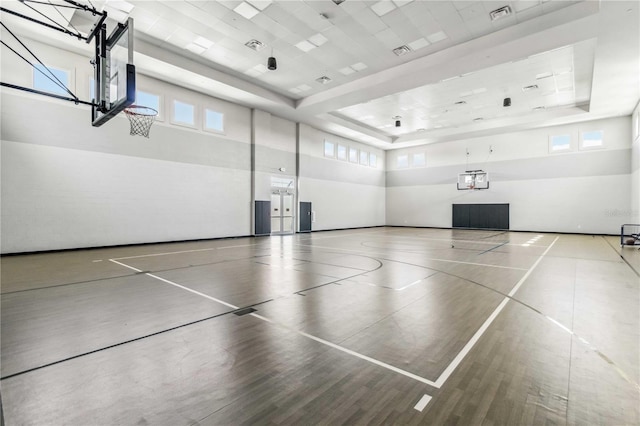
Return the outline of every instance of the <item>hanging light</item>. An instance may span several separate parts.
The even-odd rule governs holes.
[[[268,58],[267,64],[267,68],[270,70],[275,70],[277,69],[277,65],[276,58],[272,56]]]

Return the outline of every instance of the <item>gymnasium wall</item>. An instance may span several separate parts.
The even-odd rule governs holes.
[[[299,148],[299,201],[311,202],[315,220],[312,224],[312,230],[323,230],[373,226],[381,226],[385,224],[385,196],[384,151],[321,131],[300,123]],[[373,167],[324,156],[324,144],[325,140],[364,152],[373,153],[377,156],[377,166]]]
[[[631,125],[632,143],[632,157],[631,190],[630,196],[631,206],[626,223],[640,224],[640,103],[634,111],[632,115]]]
[[[388,225],[439,227],[452,227],[452,204],[479,203],[510,203],[510,226],[512,230],[582,233],[617,234],[631,207],[632,177],[630,117],[621,117],[457,141],[396,150],[387,152],[387,182],[386,217]],[[463,171],[481,169],[489,172],[490,190],[458,191],[456,187],[457,174]],[[580,149],[580,132],[602,130],[604,135],[604,147],[599,149]],[[561,153],[550,153],[549,136],[565,134],[571,135],[571,149]],[[397,168],[397,160],[399,155],[409,155],[409,163],[415,153],[426,153],[426,167]]]

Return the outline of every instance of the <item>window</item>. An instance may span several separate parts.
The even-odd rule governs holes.
[[[150,93],[138,90],[136,92],[136,97],[135,104],[139,106],[149,107],[154,109],[158,111],[158,115],[157,119],[160,119],[162,113],[161,108],[161,100],[160,96]]]
[[[556,152],[569,151],[571,150],[571,139],[570,135],[554,135],[549,138],[549,151],[552,153]]]
[[[195,109],[193,105],[175,100],[174,99],[173,106],[173,122],[176,124],[186,124],[184,125],[194,126],[195,122]]]
[[[407,168],[409,165],[408,159],[408,155],[404,154],[405,155],[398,155],[397,158],[397,168]]]
[[[69,72],[64,70],[49,67],[49,69],[41,64],[35,64],[33,72],[33,88],[39,90],[58,95],[69,96],[69,94],[64,87],[69,88],[70,80]],[[51,77],[52,73],[55,78]],[[55,79],[57,78],[60,82],[60,83]]]
[[[349,161],[352,163],[358,163],[358,150],[354,148],[349,148]]]
[[[425,153],[416,153],[412,155],[412,166],[415,167],[422,167],[426,166],[426,160]]]
[[[377,158],[376,154],[372,153],[370,155],[369,165],[372,167],[377,167]]]
[[[216,132],[224,132],[224,114],[220,112],[206,108],[205,109],[205,116],[204,129]]]
[[[346,161],[347,159],[347,147],[346,147],[342,145],[338,145],[337,148],[337,158],[340,160]]]
[[[329,141],[325,140],[324,145],[324,156],[327,157],[335,157],[335,144]]]
[[[368,165],[369,163],[369,153],[365,151],[360,151],[360,164],[363,165]]]
[[[580,150],[586,149],[590,149],[599,148],[603,147],[603,131],[600,130],[596,131],[581,132]]]

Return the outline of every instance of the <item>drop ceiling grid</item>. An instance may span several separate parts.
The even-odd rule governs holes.
[[[475,118],[493,119],[524,114],[539,106],[550,108],[575,104],[576,85],[574,72],[575,50],[573,46],[563,48],[533,56],[519,61],[500,65],[436,84],[428,85],[341,109],[339,113],[356,121],[363,117],[375,116],[376,120],[367,120],[366,124],[379,128],[383,128],[387,133],[397,135],[415,131],[419,128],[430,128],[437,124],[459,126],[467,124]],[[577,60],[584,64],[587,69],[592,68],[594,43],[582,43],[577,50],[582,53]],[[565,73],[540,80],[536,80],[536,75],[551,70],[561,70]],[[403,124],[400,129],[387,127],[395,115],[401,115]],[[501,105],[504,97],[512,97],[512,106],[506,108]],[[522,87],[538,83],[539,89],[525,92]],[[456,105],[459,100],[464,100],[466,104]]]

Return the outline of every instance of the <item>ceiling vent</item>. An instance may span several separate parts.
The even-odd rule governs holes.
[[[490,16],[492,21],[503,18],[507,16],[511,15],[511,9],[509,6],[505,6],[490,12]]]
[[[398,56],[400,56],[405,55],[405,54],[410,52],[411,50],[408,46],[404,45],[393,49],[393,53]]]
[[[522,88],[523,92],[525,92],[538,89],[539,87],[539,86],[535,84],[533,85],[526,86]]]
[[[261,42],[255,39],[253,39],[244,44],[253,50],[258,51],[259,51],[266,46]]]
[[[331,78],[327,77],[328,76],[323,76],[317,79],[316,80],[316,81],[322,84],[327,84],[332,81]]]

